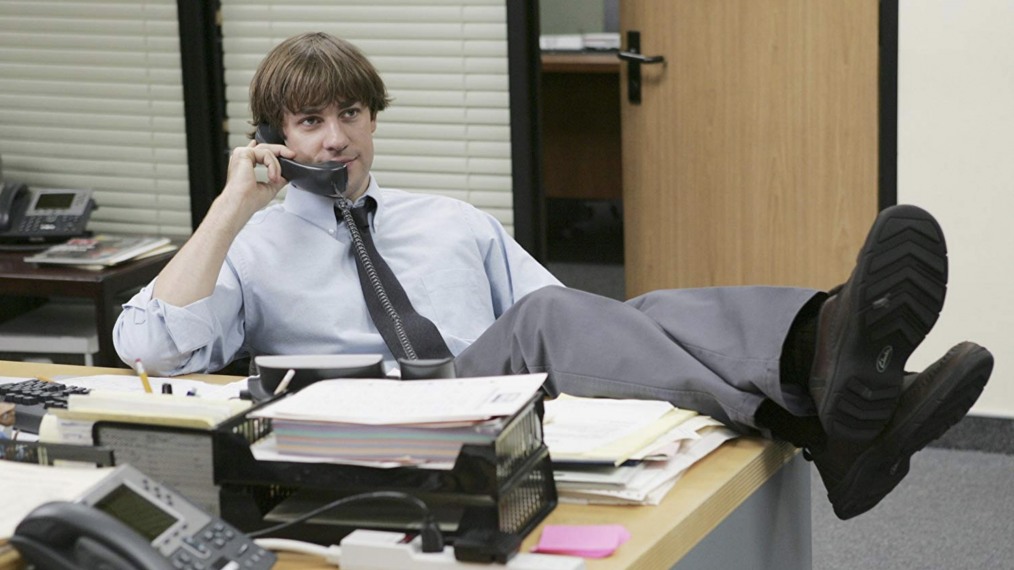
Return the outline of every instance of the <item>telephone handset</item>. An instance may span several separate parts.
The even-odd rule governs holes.
[[[30,189],[23,184],[4,182],[0,191],[0,242],[9,243],[45,243],[65,241],[70,238],[84,235],[88,218],[95,207],[90,190]]]
[[[122,465],[74,502],[51,502],[37,507],[19,523],[9,541],[27,561],[44,570],[89,570],[100,568],[111,570],[173,570],[179,568],[199,568],[225,570],[269,570],[278,559],[275,555],[255,545],[250,538],[219,518],[202,510],[177,492],[148,477],[131,465]]]
[[[22,556],[39,568],[58,570],[72,570],[80,568],[96,568],[152,570],[173,570],[171,562],[157,551],[135,531],[111,515],[86,505],[66,502],[51,502],[36,508],[17,528],[17,533],[10,539]]]
[[[281,165],[281,176],[300,189],[331,198],[337,198],[343,196],[346,191],[348,174],[345,163],[337,161],[331,161],[314,164],[303,164],[279,155],[278,159]],[[261,123],[256,130],[255,139],[258,143],[278,144],[285,145],[283,136],[277,129],[266,123]]]

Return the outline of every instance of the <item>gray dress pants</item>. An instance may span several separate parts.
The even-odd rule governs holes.
[[[526,296],[504,313],[489,329],[455,359],[459,377],[547,372],[546,390],[552,396],[563,393],[579,396],[667,400],[677,407],[699,411],[747,434],[759,428],[753,418],[759,406],[766,397],[796,415],[814,415],[813,402],[805,395],[784,390],[780,383],[779,363],[786,334],[799,310],[818,291],[783,287],[727,287],[655,291],[624,302],[564,287],[545,287]]]

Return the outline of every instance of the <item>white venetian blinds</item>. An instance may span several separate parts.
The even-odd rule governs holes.
[[[513,223],[509,99],[505,0],[293,0],[223,0],[222,18],[229,141],[231,147],[246,145],[249,129],[248,87],[257,65],[270,49],[290,36],[309,31],[324,31],[355,43],[377,67],[395,101],[379,117],[375,136],[376,156],[372,170],[382,186],[445,195],[461,199],[490,212],[512,232]]]
[[[188,236],[191,222],[176,0],[17,1],[0,0],[0,154],[5,178],[38,187],[65,188],[91,188],[100,207],[93,215],[90,230]]]

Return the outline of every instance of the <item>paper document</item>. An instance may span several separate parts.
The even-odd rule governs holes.
[[[547,374],[529,374],[512,376],[411,381],[358,379],[346,380],[328,380],[314,383],[293,395],[250,414],[252,417],[377,425],[391,425],[457,421],[478,421],[496,417],[512,415],[521,409],[544,383]]]
[[[584,453],[612,443],[649,426],[674,408],[670,403],[659,401],[581,398],[563,395],[545,403],[546,415],[544,434],[545,442],[554,454],[573,454]]]
[[[0,538],[9,538],[21,520],[35,508],[47,502],[60,500],[70,501],[75,499],[107,476],[114,468],[87,469],[54,467],[0,460],[0,487],[3,491],[3,500],[0,500]]]

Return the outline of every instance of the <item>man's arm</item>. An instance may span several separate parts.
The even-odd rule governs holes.
[[[182,307],[211,296],[228,251],[239,232],[254,214],[269,203],[287,182],[281,177],[281,169],[277,156],[295,158],[295,152],[283,145],[257,144],[253,141],[247,146],[234,149],[230,158],[226,185],[223,191],[214,201],[205,218],[189,240],[159,275],[156,281],[152,297],[174,306]],[[268,182],[257,182],[254,169],[257,164],[264,164],[268,170]]]

